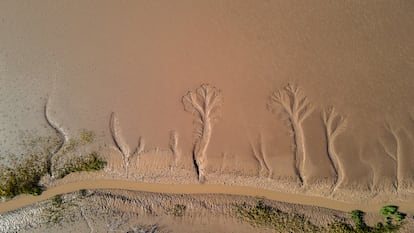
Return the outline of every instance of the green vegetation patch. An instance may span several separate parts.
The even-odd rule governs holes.
[[[365,213],[359,210],[355,210],[351,211],[350,216],[354,224],[345,223],[341,222],[332,224],[330,228],[332,232],[345,233],[383,233],[388,232],[386,233],[398,232],[403,225],[406,214],[398,211],[398,206],[385,206],[381,208],[380,213],[385,218],[385,222],[379,222],[374,226],[369,226],[366,224],[364,219]]]
[[[303,215],[293,214],[287,213],[272,207],[268,205],[264,204],[263,200],[259,200],[254,206],[245,203],[236,205],[236,212],[237,216],[256,227],[265,227],[277,230],[280,232],[320,232],[318,227],[307,220]]]
[[[44,191],[44,187],[40,186],[39,182],[42,176],[44,176],[47,172],[46,165],[45,161],[41,161],[40,156],[34,156],[28,159],[17,165],[13,168],[7,167],[0,167],[0,196],[6,198],[11,198],[20,194],[26,194],[39,195]]]
[[[67,164],[60,173],[59,172],[58,178],[62,178],[69,174],[74,172],[89,171],[95,171],[103,169],[106,165],[107,163],[99,157],[97,152],[93,152],[88,155],[89,156],[74,159]]]
[[[334,222],[327,226],[318,226],[312,223],[302,215],[283,212],[275,208],[265,204],[261,199],[254,205],[250,205],[245,203],[241,204],[236,204],[236,212],[238,217],[251,224],[257,227],[265,227],[276,230],[278,232],[312,232],[347,233],[387,233],[398,232],[404,223],[404,220],[406,216],[404,213],[399,212],[397,206],[384,206],[380,211],[386,221],[377,223],[375,226],[369,226],[366,224],[364,219],[365,213],[359,210],[354,210],[350,212],[349,221],[343,220],[336,222]]]
[[[28,158],[20,162],[13,161],[11,166],[0,165],[0,197],[7,198],[11,198],[21,194],[26,194],[39,195],[44,191],[44,187],[38,184],[42,177],[48,174],[52,175],[52,157],[56,154],[51,154],[60,143],[59,139],[55,139],[51,137],[34,137],[32,138],[22,137],[22,145],[28,148],[25,157]],[[99,170],[105,167],[106,162],[100,159],[97,152],[92,152],[85,157],[74,159],[64,166],[64,169],[58,172],[57,178],[62,178],[72,172],[87,171],[94,171]],[[79,139],[70,139],[61,150],[63,154],[76,151],[77,147],[80,145],[85,145],[93,142],[95,137],[94,131],[84,130],[80,131]]]

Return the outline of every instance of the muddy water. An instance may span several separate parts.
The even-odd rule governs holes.
[[[333,173],[326,155],[326,148],[320,113],[328,105],[335,105],[340,115],[348,118],[347,127],[335,143],[336,150],[342,160],[345,173],[344,183],[374,183],[386,177],[394,178],[395,172],[385,154],[378,146],[379,137],[385,134],[383,126],[387,119],[398,128],[405,146],[403,156],[408,157],[412,153],[413,127],[408,115],[414,111],[414,80],[411,76],[414,72],[414,5],[409,1],[334,1],[198,1],[127,1],[119,2],[96,0],[84,2],[44,0],[40,3],[8,0],[0,2],[0,151],[4,157],[20,155],[19,144],[20,134],[53,135],[54,131],[47,127],[42,112],[46,97],[51,96],[51,116],[70,137],[83,128],[91,129],[103,136],[98,143],[111,144],[108,127],[110,112],[117,112],[125,137],[132,148],[140,136],[145,137],[147,148],[168,148],[169,132],[175,129],[179,135],[178,145],[189,159],[193,141],[193,117],[182,108],[181,97],[205,81],[221,89],[224,96],[221,119],[214,125],[208,153],[210,165],[220,167],[220,157],[225,153],[231,161],[238,160],[241,168],[247,163],[255,163],[249,142],[257,143],[259,133],[263,134],[264,150],[276,175],[293,175],[292,138],[285,120],[267,111],[266,103],[272,90],[281,88],[289,82],[298,84],[314,107],[311,115],[303,123],[306,176],[311,178],[332,177]],[[414,160],[406,159],[404,172],[414,171]],[[386,137],[391,147],[395,147],[395,140]]]
[[[39,196],[20,196],[12,200],[0,204],[0,213],[9,211],[33,204],[37,202],[51,198],[56,195],[77,191],[83,189],[120,189],[171,194],[221,194],[242,195],[262,197],[272,200],[307,205],[317,206],[344,211],[350,211],[355,209],[359,209],[368,212],[376,212],[387,203],[364,205],[359,205],[342,202],[320,197],[315,197],[297,194],[293,194],[281,193],[248,187],[238,186],[213,185],[211,184],[202,185],[180,184],[173,185],[167,184],[153,184],[141,182],[135,182],[120,180],[95,180],[93,181],[82,181],[66,184],[51,188]],[[414,212],[414,202],[394,202],[389,204],[401,206],[401,211]]]

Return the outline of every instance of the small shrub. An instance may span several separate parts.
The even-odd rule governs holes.
[[[401,222],[406,218],[406,214],[404,213],[399,212],[395,214],[395,219],[397,222]]]
[[[173,208],[169,210],[170,214],[177,217],[181,217],[184,216],[185,212],[187,208],[187,206],[182,204],[175,204]]]
[[[56,207],[60,207],[63,201],[63,199],[61,195],[57,195],[53,197],[52,200],[52,204]]]
[[[365,213],[363,211],[359,210],[353,210],[352,212],[351,210],[350,216],[351,214],[351,219],[356,223],[359,225],[364,223],[364,220],[363,220]]]
[[[88,195],[88,191],[85,189],[80,189],[82,190],[78,190],[80,191],[78,192],[80,197],[82,197],[82,198],[87,196]]]
[[[363,211],[359,210],[352,210],[350,214],[351,219],[353,220],[356,226],[356,229],[363,232],[367,230],[368,227],[367,226],[364,219],[365,213]]]
[[[384,216],[391,216],[397,213],[398,209],[398,207],[396,206],[388,205],[390,206],[385,206],[381,208],[380,213]]]
[[[389,205],[381,208],[380,212],[385,218],[386,227],[390,228],[399,227],[402,223],[406,216],[407,215],[398,211],[398,206]]]

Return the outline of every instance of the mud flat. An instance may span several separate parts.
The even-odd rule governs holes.
[[[270,199],[307,205],[311,204],[346,211],[356,208],[372,212],[385,204],[396,204],[408,213],[412,213],[414,196],[414,62],[414,5],[409,1],[400,0],[390,1],[216,1],[125,1],[121,3],[99,0],[69,2],[45,0],[41,3],[5,0],[0,2],[0,159],[2,196],[13,196],[23,192],[12,188],[22,184],[14,179],[21,169],[20,182],[31,178],[33,190],[22,190],[27,193],[40,193],[39,184],[47,189],[42,195],[35,197],[20,196],[2,203],[0,208],[11,210],[16,206],[30,205],[56,195],[87,188],[120,189],[170,193],[214,193],[265,196]],[[31,158],[41,167],[18,166]],[[75,174],[70,173],[92,169],[100,172]]]
[[[276,183],[282,180],[291,180],[292,184],[285,190],[306,189],[324,196],[352,197],[399,193],[414,193],[414,112],[413,75],[414,33],[412,3],[403,0],[375,2],[284,1],[236,2],[194,2],[185,0],[174,3],[165,1],[112,3],[93,0],[88,3],[69,3],[46,1],[40,4],[5,1],[1,3],[0,92],[1,165],[30,156],[20,147],[22,134],[57,137],[59,141],[48,157],[53,167],[61,166],[60,155],[51,155],[66,145],[85,127],[97,134],[96,146],[114,147],[112,172],[127,178],[147,176],[139,169],[146,166],[155,166],[160,174],[172,164],[191,164],[200,183],[214,172],[268,178]]]

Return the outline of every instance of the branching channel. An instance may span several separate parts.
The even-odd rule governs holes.
[[[293,140],[294,162],[294,171],[298,178],[300,186],[304,185],[306,181],[304,178],[304,165],[306,158],[305,141],[303,129],[302,124],[305,119],[311,114],[313,110],[313,106],[309,102],[307,98],[303,93],[296,85],[289,84],[280,90],[274,91],[271,96],[268,105],[269,110],[273,112],[278,112],[282,111],[288,118],[288,124],[291,129]]]
[[[215,87],[208,84],[203,84],[194,91],[190,91],[182,97],[182,101],[185,110],[193,114],[196,118],[194,122],[195,124],[195,130],[196,134],[193,151],[193,161],[199,181],[203,181],[205,177],[205,170],[207,163],[206,153],[211,137],[213,124],[219,119],[221,107],[223,102],[222,92]]]

